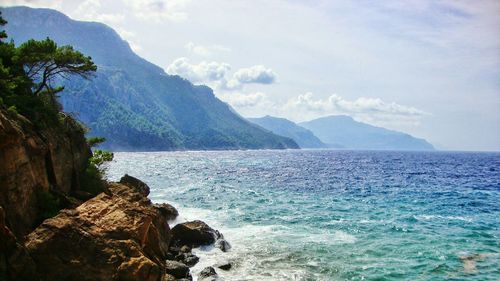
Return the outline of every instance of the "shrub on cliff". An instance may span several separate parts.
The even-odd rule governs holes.
[[[88,161],[87,167],[81,181],[81,186],[82,190],[88,192],[93,195],[95,195],[105,190],[105,184],[103,180],[106,169],[106,163],[112,161],[114,156],[112,152],[96,149],[94,149],[92,157]],[[93,147],[105,141],[105,138],[101,137],[92,137],[87,140],[87,144],[92,147]]]

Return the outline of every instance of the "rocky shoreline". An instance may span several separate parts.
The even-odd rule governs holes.
[[[146,184],[135,178],[125,175],[119,183],[108,183],[109,192],[100,194],[74,209],[64,209],[56,216],[46,220],[25,238],[24,242],[18,241],[2,220],[0,224],[2,230],[2,250],[6,266],[7,280],[146,280],[150,281],[185,280],[193,280],[189,268],[198,262],[199,258],[192,253],[192,248],[207,245],[213,245],[226,252],[230,246],[220,233],[201,221],[194,221],[177,224],[171,229],[168,221],[176,218],[179,212],[169,204],[153,204],[147,197],[149,190]],[[217,280],[216,268],[208,266],[200,274],[197,280]],[[224,264],[218,270],[230,270],[231,264]]]
[[[0,281],[33,280],[39,281],[58,280],[87,281],[93,280],[144,281],[192,280],[191,269],[200,259],[191,252],[193,248],[212,244],[224,253],[231,247],[222,234],[201,221],[179,223],[171,228],[170,224],[180,213],[170,204],[154,204],[148,199],[149,187],[139,179],[126,175],[118,182],[103,182],[102,189],[92,195],[79,184],[91,153],[90,148],[85,141],[84,133],[72,118],[67,118],[60,127],[40,129],[21,115],[13,115],[0,108],[0,201]],[[218,280],[217,271],[231,269],[231,263],[204,268],[196,279],[201,280]],[[46,214],[55,204],[58,208],[50,217]]]

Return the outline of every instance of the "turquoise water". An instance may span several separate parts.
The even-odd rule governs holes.
[[[108,173],[111,179],[117,179],[125,173],[141,178],[152,187],[150,198],[155,202],[169,202],[178,208],[181,214],[179,220],[202,219],[221,231],[233,246],[229,253],[221,253],[218,249],[206,248],[195,251],[202,261],[193,269],[194,275],[205,266],[229,260],[235,265],[231,271],[218,273],[226,280],[500,280],[500,153],[406,152],[368,152],[303,150],[298,151],[248,151],[117,153]]]

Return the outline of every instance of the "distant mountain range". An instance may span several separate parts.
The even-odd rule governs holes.
[[[254,123],[278,135],[284,136],[292,139],[302,148],[327,148],[328,146],[315,136],[311,131],[300,126],[289,120],[282,118],[280,118],[269,116],[258,118],[248,118],[249,121]]]
[[[116,150],[143,150],[216,149],[270,149],[299,148],[292,139],[276,135],[242,118],[233,112],[229,106],[215,97],[212,90],[205,86],[196,86],[178,76],[168,75],[159,67],[137,56],[131,49],[126,41],[122,40],[114,30],[101,23],[76,21],[55,10],[21,7],[1,8],[3,16],[8,22],[5,28],[9,37],[19,44],[29,39],[44,39],[48,36],[60,45],[71,45],[86,55],[90,55],[98,67],[96,77],[91,80],[75,79],[64,81],[65,89],[59,96],[65,111],[75,113],[80,120],[91,128],[91,135],[107,137],[106,148]]]
[[[348,116],[339,115],[341,116],[330,116],[317,119],[310,121],[297,124],[310,130],[322,141],[331,147],[347,149],[364,150],[434,150],[433,146],[425,140],[417,138],[405,133],[394,131],[360,122],[358,122]]]

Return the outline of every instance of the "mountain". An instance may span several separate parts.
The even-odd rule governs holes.
[[[408,134],[377,127],[364,123],[355,121],[350,116],[331,116],[320,118],[307,122],[299,123],[299,125],[310,130],[324,142],[333,147],[339,147],[347,149],[374,150],[434,150],[434,147],[424,139],[416,138]]]
[[[65,111],[73,113],[85,124],[91,128],[90,134],[107,138],[104,148],[115,150],[139,150],[143,151],[158,150],[203,149],[269,149],[298,148],[297,144],[291,139],[275,135],[244,119],[233,112],[230,106],[216,98],[210,88],[205,86],[197,86],[180,77],[166,74],[163,69],[143,59],[134,53],[126,41],[122,40],[114,30],[102,23],[76,21],[55,10],[20,7],[1,8],[3,16],[8,22],[5,28],[9,37],[19,44],[31,38],[40,40],[49,37],[61,45],[71,45],[86,55],[90,55],[98,67],[98,71],[93,79],[89,80],[73,78],[64,81],[65,89],[60,95],[60,100]]]
[[[297,125],[293,122],[283,118],[280,118],[269,116],[258,118],[246,118],[251,122],[256,124],[278,135],[290,138],[294,140],[301,148],[324,148],[328,147],[309,130]]]

